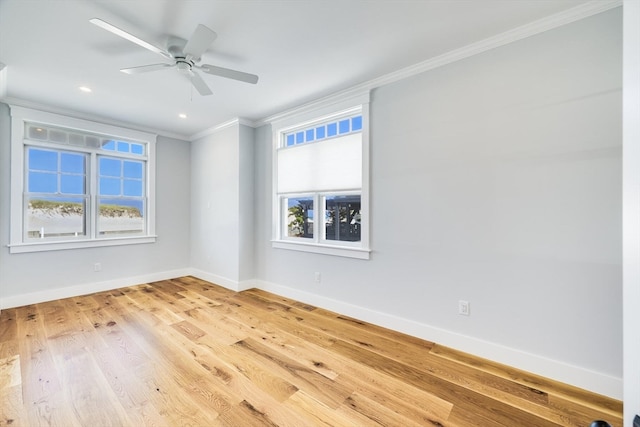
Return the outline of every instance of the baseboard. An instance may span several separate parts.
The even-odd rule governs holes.
[[[35,292],[0,298],[0,308],[3,309],[50,301],[65,298],[73,297],[131,286],[184,276],[189,274],[188,269],[179,269],[155,273],[91,283],[84,284]]]
[[[571,385],[616,399],[621,400],[623,387],[622,379],[538,355],[460,334],[403,318],[284,286],[264,281],[253,281],[254,287],[339,313],[414,336],[481,357],[538,375]]]
[[[252,288],[256,286],[256,281],[252,279],[253,280],[247,280],[239,281],[231,279],[201,270],[193,268],[189,268],[189,275],[193,276],[200,279],[216,284],[228,289],[238,292]]]

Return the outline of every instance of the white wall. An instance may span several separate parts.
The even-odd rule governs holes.
[[[10,254],[7,246],[9,242],[10,182],[10,125],[9,106],[0,103],[0,307],[12,306],[92,292],[132,284],[172,277],[185,271],[189,266],[189,225],[190,183],[189,174],[190,148],[187,142],[158,136],[156,148],[157,160],[156,230],[158,238],[156,243],[126,246],[16,254]],[[97,262],[101,263],[102,271],[94,272],[93,265]]]
[[[243,281],[253,277],[253,211],[252,207],[253,193],[253,129],[238,123],[234,123],[206,136],[192,142],[191,159],[192,198],[191,213],[191,265],[195,275],[233,289],[238,289]]]
[[[624,215],[624,386],[624,414],[625,426],[631,426],[635,415],[640,415],[640,177],[638,173],[640,169],[640,1],[624,1],[624,105],[624,161],[623,165]]]
[[[374,90],[371,103],[371,227],[372,259],[364,261],[271,248],[271,145],[269,127],[256,130],[256,207],[259,215],[256,230],[256,276],[262,287],[349,313],[452,346],[609,395],[622,397],[621,139],[621,12],[618,8]],[[457,315],[458,299],[471,301],[471,317]],[[314,283],[314,271],[322,272],[322,284]]]

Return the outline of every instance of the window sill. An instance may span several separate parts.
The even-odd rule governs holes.
[[[61,250],[76,249],[100,247],[155,243],[157,236],[139,236],[141,237],[108,238],[88,240],[84,240],[45,242],[21,243],[9,245],[9,250],[11,254],[20,253],[24,253]]]
[[[314,253],[360,259],[366,260],[370,259],[370,250],[366,249],[351,247],[342,247],[326,245],[305,243],[301,242],[287,242],[279,240],[272,240],[272,248],[283,249]]]

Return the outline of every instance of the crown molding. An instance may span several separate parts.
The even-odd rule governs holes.
[[[270,123],[270,124],[299,117],[312,112],[316,112],[321,109],[341,104],[342,108],[349,106],[359,105],[370,102],[370,90],[367,88],[354,87],[313,101],[268,117],[253,123],[255,127]]]
[[[187,141],[186,135],[175,134],[141,126],[133,123],[113,120],[100,116],[79,112],[74,110],[66,109],[38,103],[22,99],[7,97],[0,97],[0,101],[9,105],[32,109],[50,113],[63,115],[69,117],[110,125],[162,136],[180,140]],[[2,73],[0,71],[0,79]]]
[[[200,139],[212,134],[214,134],[232,126],[237,125],[243,125],[251,127],[257,127],[254,122],[244,118],[237,117],[237,118],[232,119],[192,135],[188,139],[188,141],[192,142]]]
[[[603,12],[622,5],[622,0],[592,0],[592,1],[513,29],[448,52],[365,83],[364,85],[372,89],[386,85],[478,54],[498,47],[524,39]]]
[[[484,52],[574,22],[606,11],[622,5],[622,0],[594,0],[564,11],[521,26],[429,59],[402,69],[368,81],[350,88],[271,116],[263,118],[254,122],[252,127],[258,127],[276,121],[281,117],[291,115],[300,111],[309,111],[331,102],[332,99],[344,99],[359,93],[366,92],[395,82]]]

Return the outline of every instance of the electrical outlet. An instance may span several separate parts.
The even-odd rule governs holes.
[[[101,263],[97,262],[93,264],[93,266],[94,272],[100,272],[101,270]]]
[[[458,313],[461,315],[469,316],[470,314],[470,305],[468,301],[460,300],[459,299],[458,306]]]
[[[315,281],[316,283],[320,283],[321,281],[321,273],[319,272],[315,272]]]

